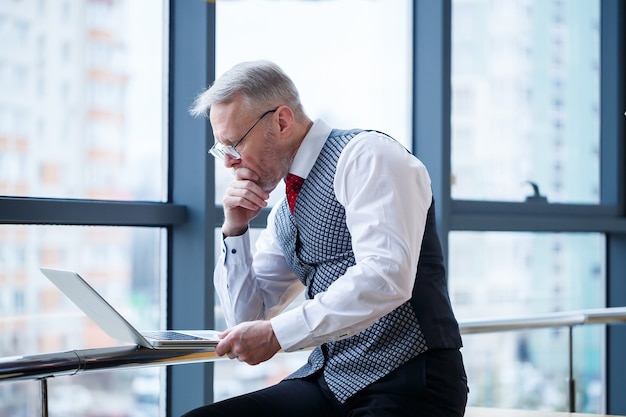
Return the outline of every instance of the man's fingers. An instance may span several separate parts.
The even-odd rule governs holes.
[[[225,338],[224,338],[218,343],[216,347],[215,352],[217,356],[222,356],[228,353],[230,358],[230,353],[232,349],[232,346],[230,342],[227,337]]]
[[[269,199],[269,193],[264,190],[255,183],[247,180],[237,180],[230,183],[228,188],[224,197],[224,203],[227,204],[229,202],[236,203],[233,207],[238,206],[251,209],[250,204],[252,204],[252,207],[261,208],[267,206],[267,199]]]
[[[270,323],[266,321],[258,321],[256,322],[246,322],[230,328],[221,334],[222,339],[216,348],[216,353],[220,356],[226,355],[231,359],[235,359],[253,365],[258,364],[267,360],[276,354],[280,347],[274,335]]]
[[[245,189],[230,189],[223,198],[224,207],[233,208],[241,207],[250,210],[258,210],[267,206],[267,203],[265,195],[260,195]]]
[[[229,188],[232,191],[236,193],[249,193],[252,195],[256,196],[262,200],[266,200],[269,198],[270,194],[255,182],[250,180],[237,180],[232,182]]]
[[[249,180],[253,182],[257,182],[260,179],[258,175],[253,171],[249,169],[244,167],[241,167],[234,170],[234,176],[236,180]]]

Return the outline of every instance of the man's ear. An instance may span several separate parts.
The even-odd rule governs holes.
[[[294,127],[295,119],[294,113],[290,107],[284,105],[279,107],[277,111],[276,111],[278,119],[279,125],[279,134],[283,136],[289,136],[292,132]]]

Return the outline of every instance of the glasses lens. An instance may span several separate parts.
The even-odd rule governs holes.
[[[210,148],[209,152],[213,157],[223,160],[224,158],[224,154],[222,150],[217,146],[221,144],[216,143]]]
[[[223,153],[218,150],[214,148],[211,148],[208,153],[217,159],[224,160]]]
[[[241,159],[241,155],[240,154],[234,147],[230,146],[225,146],[223,150],[223,153],[226,154],[235,159]]]
[[[241,159],[241,156],[237,150],[231,146],[226,146],[220,143],[215,143],[209,151],[209,153],[218,159],[223,160],[226,154],[235,159]]]

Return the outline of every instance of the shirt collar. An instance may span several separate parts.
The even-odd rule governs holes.
[[[303,140],[290,167],[289,172],[306,179],[316,161],[319,154],[331,132],[332,128],[321,119],[317,118]]]

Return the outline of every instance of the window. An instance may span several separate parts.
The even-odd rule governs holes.
[[[245,1],[221,2],[217,4],[216,51],[216,75],[220,74],[238,62],[259,59],[270,59],[282,67],[298,87],[305,111],[313,118],[320,117],[338,128],[369,128],[384,131],[410,148],[411,144],[410,120],[411,96],[409,87],[411,74],[410,31],[411,4],[407,0],[391,6],[380,0],[368,2],[344,1],[314,2],[293,0],[279,3],[271,1]],[[217,178],[216,203],[220,204],[229,176],[218,164]],[[300,36],[283,38],[289,44],[278,47],[272,40],[297,31]],[[348,25],[343,24],[348,20],[356,23]],[[292,16],[287,20],[280,16]]]
[[[12,30],[21,39],[30,36],[31,40],[4,52],[0,66],[0,84],[6,84],[5,95],[1,97],[3,119],[9,118],[3,131],[10,141],[23,136],[29,147],[27,166],[34,167],[54,163],[61,169],[64,182],[55,187],[39,183],[35,168],[26,173],[27,188],[10,183],[0,193],[14,196],[37,197],[89,198],[96,195],[100,198],[114,200],[145,199],[164,202],[166,192],[162,161],[165,141],[162,123],[156,122],[163,119],[167,86],[164,82],[166,72],[163,64],[164,26],[163,8],[138,0],[130,2],[112,2],[86,1],[86,16],[103,17],[85,21],[83,15],[70,12],[70,2],[50,5],[40,14],[29,15],[20,9],[20,2],[14,2],[4,11],[3,22],[15,21],[4,30]],[[92,182],[89,172],[95,164],[104,174],[106,186]],[[25,134],[19,130],[36,123],[47,128]],[[146,21],[145,25],[126,25],[130,21]],[[84,33],[80,37],[72,33]],[[87,59],[75,59],[82,55]]]
[[[600,176],[598,152],[600,128],[599,115],[594,111],[600,100],[600,74],[597,67],[600,51],[600,2],[596,0],[579,0],[563,2],[514,0],[498,2],[479,0],[454,0],[452,15],[452,129],[451,158],[454,181],[451,192],[454,199],[470,200],[523,201],[531,192],[527,181],[535,182],[550,202],[596,204],[600,201],[599,188]],[[557,172],[550,168],[557,162],[564,167]]]
[[[497,317],[622,305],[624,298],[611,296],[620,285],[624,264],[613,262],[617,248],[624,248],[623,177],[615,174],[615,166],[623,164],[618,143],[624,133],[614,115],[622,113],[623,96],[613,92],[623,70],[612,57],[620,47],[620,8],[611,1],[451,0],[451,29],[450,189],[442,187],[447,235],[450,291],[456,313],[460,318]],[[518,408],[566,410],[568,406],[564,379],[567,375],[565,328],[464,337],[466,364],[475,390],[469,401],[475,405]],[[577,386],[576,411],[595,413],[617,413],[624,408],[608,375],[621,364],[611,352],[615,349],[611,328],[589,326],[574,330],[574,376]]]
[[[259,59],[268,59],[280,65],[293,80],[299,90],[305,111],[313,119],[319,117],[337,128],[368,128],[385,131],[410,148],[411,144],[411,26],[411,1],[390,3],[382,0],[365,2],[338,0],[324,2],[294,1],[251,1],[218,2],[216,6],[216,74],[220,74],[238,62]],[[305,363],[308,352],[280,355],[271,361],[251,370],[248,365],[230,361],[215,362],[215,400],[222,399],[276,382]],[[218,164],[216,170],[216,204],[220,204],[231,173]],[[273,192],[271,203],[277,202],[285,194],[282,186]],[[216,319],[219,326],[221,314],[217,305]],[[285,33],[299,33],[296,37],[285,37]],[[274,40],[281,38],[280,47]]]
[[[468,232],[451,232],[450,237],[449,260],[450,296],[458,318],[500,318],[605,307],[605,285],[603,277],[605,253],[603,234],[556,233]],[[464,337],[463,353],[466,360],[466,368],[471,385],[470,405],[504,408],[547,408],[564,411],[568,403],[567,392],[569,335],[567,327],[546,329],[470,335]],[[599,389],[603,385],[604,371],[602,367],[604,329],[597,326],[585,326],[575,330],[573,339],[574,367],[578,402],[577,411],[599,413],[603,398]]]
[[[414,139],[408,144],[429,167],[449,266],[451,295],[461,318],[473,317],[476,298],[486,296],[496,304],[519,297],[515,289],[543,274],[550,278],[540,292],[552,304],[577,306],[571,297],[582,284],[593,290],[593,305],[601,302],[597,292],[606,287],[606,306],[626,306],[624,193],[623,126],[625,104],[623,74],[624,5],[619,1],[513,1],[445,0],[440,2],[330,1],[253,2],[249,1],[207,2],[178,1],[161,8],[152,2],[84,0],[79,4],[38,0],[35,7],[25,8],[26,1],[0,5],[0,44],[15,45],[21,29],[23,52],[5,47],[0,55],[0,105],[0,188],[0,308],[1,354],[38,351],[30,344],[35,330],[17,326],[34,324],[33,305],[47,311],[60,303],[59,293],[45,289],[36,264],[62,265],[78,251],[86,256],[76,266],[94,263],[84,274],[99,281],[92,269],[108,263],[133,280],[102,290],[116,300],[136,294],[126,307],[137,320],[166,320],[169,327],[211,327],[217,317],[210,281],[216,238],[205,234],[221,225],[222,174],[207,156],[208,123],[190,118],[187,110],[195,95],[235,61],[265,57],[279,62],[295,78],[310,116],[320,115],[339,127],[373,127]],[[346,68],[359,61],[384,57],[369,65],[364,84],[370,93],[389,88],[388,80],[400,82],[372,104],[347,87],[338,91],[368,105],[369,110],[352,112],[352,101],[337,102],[338,114],[327,109],[336,97],[318,102],[312,89],[335,81],[330,75],[347,73],[314,62],[301,72],[299,65],[332,45],[316,41],[282,55],[273,55],[271,30],[294,23],[280,32],[320,37],[343,30],[333,43],[351,39]],[[578,409],[625,414],[623,390],[625,328],[611,327],[573,336],[589,343],[576,351],[575,361],[587,364],[575,378],[591,393]],[[466,359],[477,391],[491,395],[485,381],[496,376],[504,382],[523,377],[550,382],[562,374],[562,362],[539,372],[533,352],[551,349],[562,352],[562,331],[502,334],[487,343],[505,345],[497,363],[516,363],[515,374],[475,371],[485,359],[482,336],[465,337]],[[164,411],[161,378],[149,370],[60,378],[50,381],[51,402],[63,415],[80,414],[79,408],[100,397],[80,388],[101,384],[100,376],[112,377],[138,410],[152,416]],[[262,385],[248,373],[244,385],[217,386],[213,395],[213,365],[194,364],[169,368],[168,399],[172,415],[180,415],[191,407]],[[492,288],[486,295],[473,291],[467,271],[486,271],[498,262],[487,251],[469,257],[468,242],[476,242],[514,263],[514,273],[524,281]],[[484,144],[484,130],[509,139],[510,121],[523,128],[516,135],[524,164],[479,164],[471,157],[494,151]],[[37,414],[38,386],[30,382],[0,384],[0,415]],[[90,171],[68,166],[60,154],[67,152],[71,161],[83,161],[85,148],[106,146],[110,135],[117,151],[97,154],[102,164],[91,164]],[[123,123],[116,123],[110,112],[84,113],[86,104],[97,96],[99,105],[110,111],[120,99],[141,114],[123,107]],[[59,331],[59,336],[38,340],[39,346],[80,346],[84,337]],[[130,269],[134,258],[150,259],[150,266],[159,269],[148,284]],[[172,19],[170,75],[163,70],[167,58],[161,55],[170,43],[164,29],[149,31],[149,23],[166,22]],[[477,87],[463,80],[481,72],[494,54],[506,57]],[[169,316],[147,307],[146,299],[167,287]],[[533,205],[522,202],[533,188],[521,180],[535,180],[551,204]],[[589,174],[580,189],[571,193],[573,160],[583,161]],[[577,139],[581,147],[571,147],[572,114],[591,115]],[[545,263],[527,249],[521,257],[512,250],[535,242],[555,256]],[[539,44],[524,34],[541,15],[547,41]],[[58,79],[62,39],[67,40],[71,69]],[[486,103],[505,106],[494,113],[496,118],[477,130],[473,118],[485,119]],[[134,46],[118,49],[111,35],[130,41],[145,39],[141,59]],[[110,92],[86,90],[81,82],[94,75],[99,83],[117,87]],[[306,15],[340,24],[308,26],[294,8],[307,8]],[[528,74],[540,53],[546,73],[537,84]],[[13,94],[18,66],[27,69],[24,94]],[[568,280],[569,258],[579,262],[578,280]],[[521,118],[505,107],[508,100],[519,102],[525,112]],[[399,114],[377,118],[391,104],[399,104]],[[81,59],[102,70],[86,74],[78,64]],[[372,30],[382,35],[365,45],[358,42]],[[82,248],[80,244],[92,231],[103,236]],[[572,90],[572,80],[592,80],[580,90]],[[573,11],[582,5],[591,8],[576,21]],[[546,93],[539,110],[533,110],[537,92]],[[143,79],[138,69],[157,55]],[[62,82],[68,83],[70,97],[59,98]],[[75,115],[82,121],[97,115],[95,126],[80,125]],[[485,30],[506,32],[484,42]],[[539,131],[547,144],[531,148]],[[216,8],[222,14],[215,46]],[[169,121],[163,115],[164,97],[169,97]],[[536,165],[546,172],[536,178],[528,176]],[[68,30],[82,28],[88,42]],[[541,125],[529,124],[533,114],[540,114]],[[100,196],[117,202],[80,200]],[[543,397],[545,407],[563,407]],[[162,131],[171,131],[167,150]],[[273,23],[274,15],[294,18]],[[259,372],[268,375],[277,371],[270,366]],[[544,385],[551,394],[559,383]],[[114,416],[124,411],[101,408]],[[132,177],[132,185],[114,183]],[[369,48],[383,48],[375,58]],[[75,181],[85,175],[87,186]],[[562,393],[549,397],[560,403]],[[463,79],[453,71],[463,67]],[[349,20],[342,9],[349,6]],[[215,372],[222,379],[225,368]],[[540,406],[527,402],[519,407]],[[594,356],[599,348],[606,356]],[[51,142],[32,142],[45,137]]]
[[[150,219],[149,211],[166,209],[167,177],[162,160],[167,157],[166,120],[166,41],[164,8],[150,0],[104,2],[84,0],[79,8],[92,18],[86,22],[73,1],[39,3],[39,8],[24,8],[23,2],[9,2],[0,8],[0,43],[14,46],[1,50],[0,71],[0,101],[0,334],[0,357],[6,357],[120,345],[93,323],[39,272],[39,266],[76,270],[138,328],[165,328],[166,322],[167,229],[173,222],[165,215],[158,220],[127,222],[128,215],[137,209],[138,219]],[[102,416],[135,415],[162,415],[164,409],[165,371],[158,368],[151,370],[133,370],[54,379],[49,382],[50,415],[86,415],[95,408]],[[39,413],[37,383],[31,382],[0,385],[0,415],[35,415]],[[115,59],[98,61],[89,59],[109,47]],[[118,218],[111,213],[122,204],[125,212]],[[139,19],[142,25],[126,25]]]

